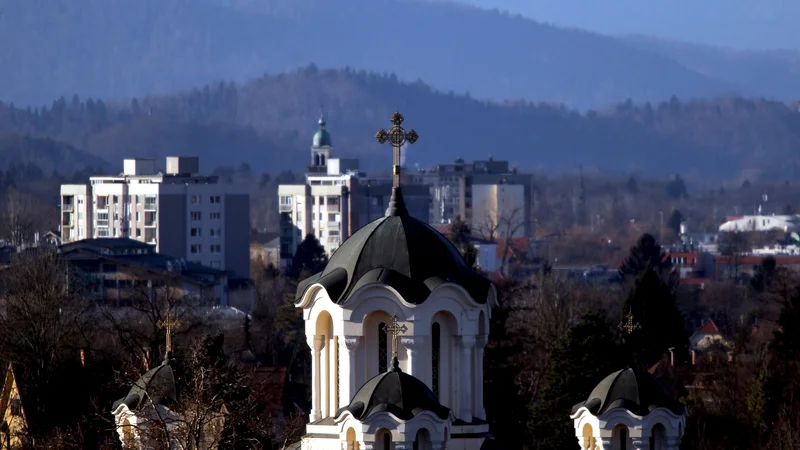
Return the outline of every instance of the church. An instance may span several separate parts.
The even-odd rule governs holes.
[[[296,306],[303,309],[306,338],[312,354],[312,406],[305,436],[288,449],[312,450],[474,450],[499,448],[486,420],[483,398],[483,361],[492,309],[499,305],[495,285],[471,269],[451,242],[429,225],[408,215],[400,184],[400,147],[418,140],[416,131],[402,129],[403,117],[396,111],[390,118],[392,127],[375,135],[379,143],[388,142],[394,149],[394,187],[385,216],[369,223],[346,240],[332,256],[324,270],[298,283]],[[664,387],[649,373],[629,368],[613,373],[599,383],[587,400],[568,411],[554,411],[554,414],[570,414],[581,450],[677,449],[685,425],[686,407],[672,400]]]

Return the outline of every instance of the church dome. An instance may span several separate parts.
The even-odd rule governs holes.
[[[400,371],[395,357],[392,369],[376,376],[366,382],[355,395],[351,403],[337,412],[337,417],[347,409],[357,420],[362,421],[374,414],[385,411],[390,413],[402,420],[409,420],[423,411],[430,411],[443,420],[448,419],[450,410],[440,404],[431,390],[421,381],[415,377]]]
[[[321,117],[318,123],[318,129],[313,138],[313,146],[316,147],[328,146],[332,146],[332,142],[330,134],[326,129],[326,124],[325,119]]]
[[[404,300],[413,304],[421,304],[426,300],[432,290],[442,283],[452,282],[464,288],[477,303],[485,303],[489,292],[490,282],[472,270],[466,263],[461,254],[449,240],[426,223],[408,215],[402,200],[402,195],[398,188],[393,195],[387,215],[371,222],[349,237],[334,253],[323,271],[304,280],[298,284],[297,295],[298,300],[312,284],[319,283],[324,287],[333,302],[342,304],[350,294],[362,286],[372,283],[386,284],[397,290]]]
[[[639,369],[629,367],[625,369],[614,372],[601,381],[593,390],[586,401],[575,405],[572,410],[572,414],[582,407],[586,407],[593,415],[599,415],[611,409],[622,408],[640,416],[645,416],[655,409],[663,407],[678,415],[683,414],[684,406],[680,403],[672,399],[666,388],[650,373]]]
[[[135,382],[126,397],[116,401],[112,406],[112,410],[116,410],[123,403],[131,410],[135,410],[141,406],[145,400],[149,398],[154,405],[167,405],[177,400],[174,372],[167,359],[160,365],[150,370]]]

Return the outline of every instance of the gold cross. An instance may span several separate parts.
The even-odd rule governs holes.
[[[393,187],[399,187],[400,181],[401,147],[407,142],[413,144],[417,141],[419,137],[416,131],[412,129],[407,132],[403,129],[401,125],[404,120],[403,116],[397,111],[389,119],[393,125],[388,132],[382,129],[376,133],[375,137],[378,142],[382,144],[388,141],[393,148],[394,153],[393,176],[394,180]]]
[[[385,331],[387,334],[391,333],[392,337],[392,346],[393,358],[397,358],[398,352],[397,339],[399,334],[404,334],[408,329],[405,324],[399,325],[398,320],[396,315],[392,316],[392,321],[391,325],[385,327]]]
[[[157,322],[157,327],[160,329],[166,328],[166,351],[169,355],[172,349],[172,344],[171,340],[172,330],[180,327],[181,323],[177,318],[173,318],[172,312],[168,311],[164,315],[164,319]]]
[[[630,335],[634,331],[638,330],[642,328],[640,324],[634,322],[634,317],[631,310],[627,315],[623,316],[628,320],[620,322],[618,327],[620,331],[624,331]]]

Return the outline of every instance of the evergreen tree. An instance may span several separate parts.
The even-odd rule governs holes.
[[[477,261],[477,252],[470,242],[471,232],[469,225],[458,216],[457,216],[448,229],[447,237],[460,252],[469,266],[474,267]]]
[[[606,376],[623,367],[624,363],[622,348],[615,334],[603,316],[597,313],[588,313],[563,336],[551,354],[550,365],[547,374],[547,385],[532,407],[530,425],[533,435],[534,448],[545,450],[579,449],[569,412],[574,405],[586,400],[594,387]]]
[[[677,199],[688,197],[688,193],[684,182],[680,176],[676,175],[667,185],[667,193],[670,198]]]
[[[777,325],[777,329],[774,333],[774,340],[770,346],[770,369],[765,383],[766,411],[768,417],[775,418],[781,407],[797,398],[800,393],[800,289],[783,304]]]
[[[684,326],[683,318],[677,307],[675,296],[670,287],[661,279],[649,263],[644,271],[635,281],[629,292],[623,307],[620,328],[625,338],[631,361],[639,367],[645,370],[660,359],[673,346],[676,352],[681,352],[688,348],[688,341]]]
[[[316,273],[323,270],[328,261],[327,255],[324,249],[320,244],[318,240],[313,234],[309,233],[298,247],[290,265],[289,275],[294,278],[299,278],[303,273],[307,274],[306,276]]]
[[[630,249],[628,257],[625,260],[619,270],[621,276],[629,279],[633,279],[643,274],[647,266],[650,266],[661,276],[662,280],[672,283],[671,271],[672,269],[670,260],[662,249],[660,245],[652,235],[645,233],[639,239],[635,245]]]
[[[668,228],[677,236],[681,235],[680,234],[680,228],[681,224],[684,220],[684,216],[681,214],[679,210],[675,209],[670,216],[667,223]]]

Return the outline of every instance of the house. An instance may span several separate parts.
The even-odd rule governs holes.
[[[2,417],[2,422],[0,425],[0,448],[17,448],[25,443],[27,438],[28,424],[22,400],[22,393],[17,380],[24,380],[24,377],[18,377],[14,364],[9,363],[6,370],[2,392],[0,395],[0,414]]]
[[[262,261],[267,265],[272,265],[277,268],[280,267],[280,233],[273,233],[265,232],[263,233],[253,233],[251,237],[250,250],[250,256],[251,260]]]
[[[229,279],[230,273],[154,252],[156,246],[128,238],[96,238],[72,242],[62,245],[58,251],[71,266],[77,269],[77,274],[88,294],[96,300],[121,305],[126,305],[135,294],[152,295],[152,288],[167,287],[180,291],[175,295],[190,296],[207,301],[216,306],[229,306]]]

